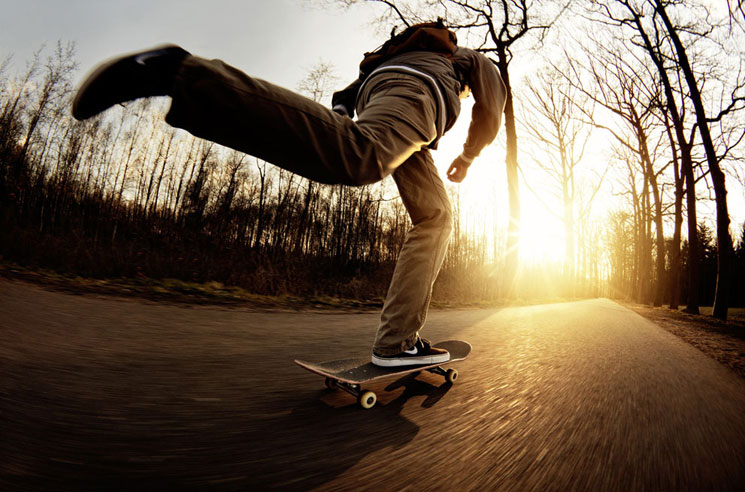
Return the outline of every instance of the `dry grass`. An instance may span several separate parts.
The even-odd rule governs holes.
[[[77,294],[88,294],[110,296],[141,298],[159,302],[167,302],[179,304],[222,305],[232,305],[250,309],[262,310],[301,310],[326,309],[357,310],[379,309],[382,304],[382,300],[361,301],[327,296],[301,297],[295,296],[272,296],[255,294],[239,287],[227,286],[219,282],[208,282],[204,283],[188,282],[176,279],[154,279],[142,276],[135,278],[100,279],[61,274],[56,272],[40,269],[30,269],[13,264],[0,262],[0,277],[19,279],[41,285],[56,290]]]
[[[269,295],[259,294],[238,286],[229,286],[217,281],[191,282],[171,278],[157,279],[144,276],[101,279],[78,275],[65,274],[43,268],[31,268],[5,261],[0,256],[0,277],[19,279],[68,293],[141,298],[154,301],[181,304],[230,305],[259,310],[313,310],[374,311],[382,309],[384,297],[375,296],[366,299],[361,295],[356,298],[321,294],[308,296],[296,295]],[[484,309],[508,306],[521,306],[574,301],[580,298],[543,297],[499,299],[490,300],[457,298],[450,301],[445,295],[445,299],[432,298],[431,309]]]

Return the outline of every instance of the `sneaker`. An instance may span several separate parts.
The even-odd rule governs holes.
[[[80,121],[96,115],[113,105],[145,97],[167,95],[170,91],[174,75],[183,60],[189,53],[176,45],[164,45],[152,49],[118,57],[103,63],[91,72],[83,82],[74,99],[72,107],[72,115]]]
[[[445,363],[450,359],[450,355],[448,351],[440,348],[432,347],[430,342],[425,339],[419,338],[412,349],[390,356],[383,356],[373,352],[372,359],[372,363],[379,366],[388,367]]]

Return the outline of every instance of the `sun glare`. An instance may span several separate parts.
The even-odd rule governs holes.
[[[524,188],[521,192],[521,222],[520,247],[520,256],[523,260],[534,264],[557,263],[564,261],[565,249],[563,223],[556,213],[556,209],[551,210],[548,205]]]
[[[466,180],[458,185],[449,185],[454,201],[454,205],[462,223],[468,231],[485,231],[491,234],[499,233],[500,237],[496,240],[504,242],[510,215],[503,149],[494,146],[487,148],[470,169]],[[519,247],[521,260],[531,265],[555,264],[564,260],[564,232],[561,217],[561,206],[551,194],[542,193],[548,184],[539,182],[525,183],[522,175],[520,181],[521,222]],[[448,163],[440,162],[439,166],[444,173]],[[540,176],[531,176],[531,179],[540,181]]]
[[[540,153],[540,149],[531,148],[528,142],[520,155],[519,187],[521,211],[519,253],[521,265],[542,267],[562,265],[565,261],[566,239],[563,218],[563,208],[559,185],[549,172],[539,166],[534,160],[544,158]],[[447,183],[461,222],[461,232],[491,234],[490,240],[504,247],[510,213],[505,165],[504,135],[501,129],[496,142],[486,148],[469,169],[466,179],[460,184]],[[587,209],[591,200],[592,213],[583,219],[584,227],[592,230],[597,217],[603,217],[615,207],[615,196],[607,190],[594,193],[598,185],[607,183],[609,179],[600,180],[608,161],[606,140],[590,141],[583,162],[578,165],[575,177],[575,220],[579,221],[577,209]],[[462,146],[467,137],[469,118],[472,106],[472,97],[463,101],[461,117],[440,143],[438,151],[433,156],[443,178],[451,160],[462,151]],[[575,229],[575,251],[579,251],[581,242],[587,246],[592,236],[577,236],[578,225]],[[530,156],[533,151],[537,152],[537,156]]]

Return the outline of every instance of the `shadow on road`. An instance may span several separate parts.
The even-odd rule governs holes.
[[[423,396],[427,397],[421,405],[424,408],[431,408],[453,387],[452,383],[444,383],[439,386],[435,386],[415,378],[421,373],[412,373],[388,385],[384,390],[390,392],[394,391],[401,387],[405,388],[403,393],[395,400],[387,405],[387,407],[392,407],[400,411],[405,403],[412,397]]]
[[[384,394],[381,388],[373,388],[386,400],[371,410],[362,410],[349,394],[333,390],[298,391],[288,398],[272,398],[251,410],[238,400],[217,405],[213,402],[171,399],[159,405],[151,405],[132,394],[129,403],[116,394],[98,394],[95,409],[84,394],[64,392],[47,385],[17,387],[6,396],[21,406],[5,408],[7,441],[0,448],[4,463],[0,468],[0,483],[15,490],[76,490],[80,489],[141,490],[200,487],[231,489],[280,488],[284,490],[308,490],[335,479],[370,455],[384,449],[396,450],[405,446],[419,433],[419,427],[401,415],[403,407],[414,398],[425,397],[421,407],[433,407],[453,386],[447,383],[437,386],[409,375],[388,385]],[[41,432],[27,432],[39,427]]]
[[[391,383],[385,388],[386,393],[405,388],[401,394],[386,403],[376,405],[372,410],[362,410],[350,396],[336,390],[321,390],[318,400],[296,406],[288,416],[266,423],[269,428],[282,429],[272,435],[274,451],[262,456],[260,466],[262,477],[251,484],[255,486],[310,489],[332,480],[361,461],[368,455],[387,448],[396,449],[406,446],[417,435],[419,427],[399,414],[411,398],[426,397],[421,406],[427,408],[434,406],[451,388],[453,384],[447,383],[438,386],[416,379],[416,374],[410,374]],[[341,398],[348,399],[349,404],[339,407],[332,406],[327,400],[338,402]],[[287,464],[292,464],[293,473],[288,475]]]

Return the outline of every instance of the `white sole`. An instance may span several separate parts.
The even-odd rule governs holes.
[[[443,354],[443,355],[420,357],[380,358],[372,354],[371,362],[375,365],[383,367],[400,367],[431,364],[440,364],[448,362],[450,359],[450,354]]]

